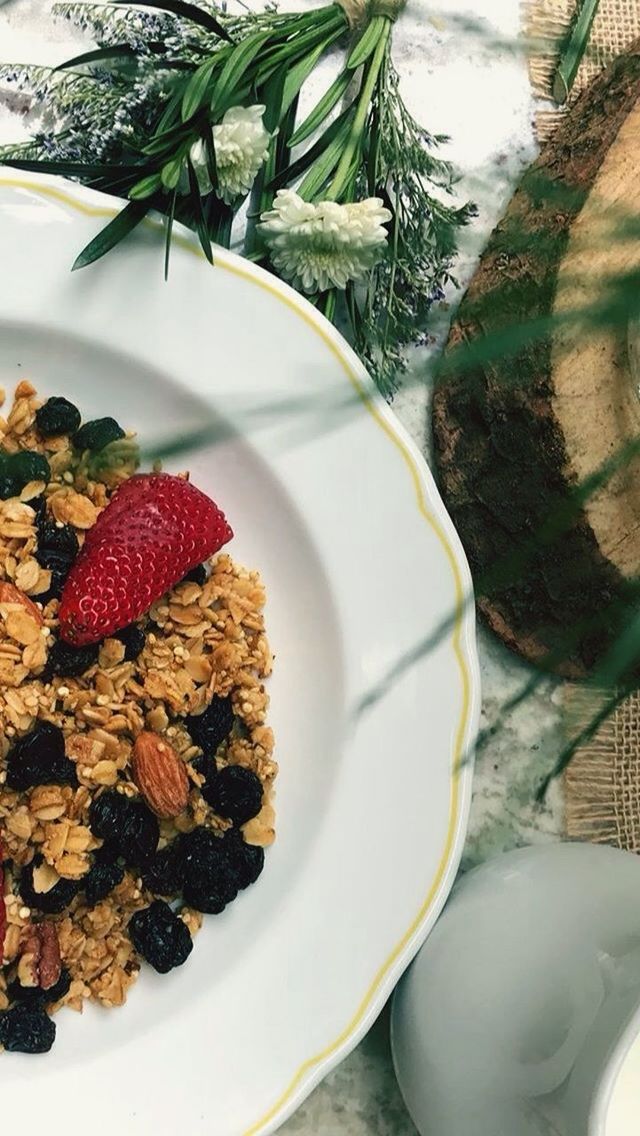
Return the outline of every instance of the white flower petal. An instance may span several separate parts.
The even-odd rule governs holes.
[[[391,214],[377,197],[343,205],[333,201],[314,203],[305,202],[294,190],[280,190],[276,195],[272,209],[263,213],[259,228],[270,250],[272,262],[280,274],[298,288],[311,294],[333,287],[344,289],[348,282],[361,280],[383,256],[388,233],[383,225],[391,219]]]

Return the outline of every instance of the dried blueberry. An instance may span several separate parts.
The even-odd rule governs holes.
[[[230,696],[222,697],[214,695],[210,702],[202,713],[197,715],[188,715],[185,719],[184,723],[191,736],[193,742],[203,750],[205,754],[214,755],[218,747],[228,736],[233,726],[234,716]]]
[[[59,526],[49,521],[45,517],[38,525],[38,553],[47,553],[66,558],[72,561],[77,557],[79,550],[79,545],[76,533],[70,525],[63,525]]]
[[[91,907],[106,898],[114,888],[119,885],[124,877],[124,866],[120,861],[114,849],[110,845],[106,844],[94,854],[92,866],[87,874],[83,877],[82,882],[87,903]]]
[[[108,841],[113,850],[132,866],[143,868],[149,863],[157,847],[159,836],[159,827],[157,818],[141,800],[128,798],[114,790],[108,790],[92,801],[89,815],[90,827],[95,836]]]
[[[122,642],[125,648],[125,653],[124,657],[125,661],[133,661],[137,659],[145,645],[146,639],[144,631],[136,624],[130,624],[116,633],[112,636]]]
[[[15,742],[7,757],[7,772],[6,783],[10,789],[23,790],[42,784],[60,784],[77,785],[76,767],[74,763],[66,757],[63,732],[59,727],[47,722],[37,722],[32,731]]]
[[[26,987],[21,985],[17,979],[9,983],[7,987],[7,995],[11,1003],[18,1002],[30,1006],[38,1006],[42,1008],[60,1001],[68,993],[71,983],[71,977],[68,970],[62,969],[60,976],[55,985],[46,990],[36,987]]]
[[[222,841],[224,852],[235,874],[239,889],[244,889],[257,880],[263,869],[265,857],[263,848],[246,843],[241,833],[236,829],[230,829],[225,834]]]
[[[163,900],[155,900],[150,906],[134,914],[129,923],[129,933],[135,948],[158,972],[163,974],[184,963],[191,952],[193,945],[191,936],[186,925]]]
[[[36,890],[34,886],[34,870],[38,869],[43,863],[43,856],[37,855],[31,863],[22,869],[19,889],[22,900],[28,907],[33,908],[46,914],[58,914],[65,910],[76,896],[80,885],[75,881],[62,878],[51,888],[47,891],[41,892]]]
[[[70,569],[80,550],[76,534],[72,527],[68,525],[58,526],[47,520],[46,513],[38,521],[38,546],[35,556],[40,565],[51,572],[51,584],[49,590],[37,598],[45,602],[51,598],[59,598]]]
[[[182,583],[193,582],[201,586],[205,584],[208,578],[206,569],[204,564],[199,564],[187,573],[180,582]]]
[[[40,481],[49,482],[51,474],[49,464],[44,456],[34,451],[21,450],[14,454],[0,453],[0,490],[4,498],[16,495],[31,481]]]
[[[46,664],[41,676],[43,682],[49,682],[54,676],[79,677],[88,671],[91,666],[97,662],[100,648],[100,644],[92,644],[80,647],[70,645],[61,640],[57,640],[53,644],[48,654]]]
[[[125,432],[111,416],[86,422],[73,436],[73,445],[80,451],[90,450],[94,452],[100,451],[113,442],[125,437]]]
[[[81,416],[79,410],[65,398],[60,396],[50,397],[36,412],[36,427],[44,437],[54,437],[65,434],[71,434],[78,430],[81,422]]]
[[[211,830],[199,827],[183,837],[182,850],[184,878],[183,893],[185,902],[201,912],[215,914],[222,912],[227,904],[236,897],[239,885],[233,868],[225,852],[222,839],[215,836]]]
[[[164,848],[156,852],[142,872],[142,879],[146,888],[155,895],[174,896],[181,891],[184,879],[184,868],[182,842],[181,838],[177,837]]]
[[[239,765],[229,765],[224,768],[210,781],[206,782],[201,791],[206,801],[220,816],[231,820],[237,825],[241,825],[256,816],[262,807],[263,791],[262,784],[254,772]]]
[[[9,1010],[0,1014],[0,1042],[7,1051],[34,1054],[45,1053],[50,1050],[55,1039],[56,1025],[40,1007],[19,1003]]]

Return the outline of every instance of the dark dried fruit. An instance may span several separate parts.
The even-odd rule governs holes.
[[[116,852],[110,845],[106,844],[94,854],[93,862],[89,871],[82,879],[82,884],[85,894],[87,905],[91,907],[105,899],[110,893],[124,878],[124,866],[120,861]]]
[[[182,851],[184,876],[183,895],[186,903],[204,913],[217,914],[223,911],[226,905],[236,897],[239,886],[235,870],[225,852],[223,839],[215,836],[211,830],[199,827],[182,838]]]
[[[90,808],[89,820],[91,829],[94,835],[109,842],[111,848],[131,866],[143,868],[149,863],[156,850],[159,838],[159,827],[157,818],[141,800],[128,798],[114,790],[107,790],[101,796],[94,799]]]
[[[80,885],[76,881],[62,878],[49,890],[44,892],[35,891],[34,882],[34,871],[42,865],[43,857],[38,854],[31,863],[23,868],[20,877],[19,893],[25,905],[46,914],[58,914],[66,909],[78,893]]]
[[[201,586],[205,584],[208,578],[207,572],[204,563],[196,566],[187,573],[180,582],[182,583],[193,582]]]
[[[11,1003],[18,1002],[31,1007],[37,1006],[42,1008],[60,1001],[68,993],[71,983],[71,976],[67,969],[63,969],[58,980],[55,985],[46,990],[36,987],[26,987],[21,985],[17,979],[9,983],[7,987],[7,995]]]
[[[9,788],[21,791],[42,784],[64,784],[77,786],[76,765],[67,758],[65,752],[64,735],[59,727],[47,722],[37,722],[32,731],[15,742],[7,757],[7,772],[6,783]]]
[[[147,889],[155,895],[168,896],[175,896],[181,891],[184,880],[184,870],[182,840],[179,835],[164,848],[156,852],[142,872],[143,883]]]
[[[49,482],[51,474],[49,464],[44,456],[34,451],[21,450],[14,454],[0,453],[0,496],[4,499],[18,495],[27,484],[32,481],[40,481]]]
[[[155,900],[150,906],[134,914],[129,922],[129,933],[135,948],[158,972],[163,974],[184,963],[191,952],[193,945],[190,933],[184,923],[163,900]]]
[[[45,509],[44,516],[40,510],[38,525],[38,546],[35,556],[40,566],[52,572],[51,585],[47,592],[38,596],[41,601],[46,602],[52,598],[59,598],[70,569],[79,552],[79,544],[75,532],[71,526],[65,525],[59,527],[47,519]]]
[[[202,796],[221,817],[232,820],[234,824],[241,825],[256,816],[262,807],[263,789],[260,780],[254,772],[240,765],[229,765],[222,769],[211,781],[207,781],[202,789]]]
[[[0,1042],[7,1051],[34,1054],[45,1053],[50,1050],[55,1039],[56,1025],[40,1007],[19,1003],[9,1010],[0,1014]]]
[[[86,422],[74,435],[72,439],[74,447],[78,450],[83,451],[89,450],[95,452],[100,451],[113,442],[125,437],[125,432],[111,416]]]
[[[137,624],[133,623],[114,633],[112,637],[117,639],[125,646],[125,653],[124,657],[125,661],[133,661],[138,658],[145,645],[146,639],[144,631]]]
[[[222,697],[214,695],[209,704],[201,714],[187,716],[184,721],[185,726],[189,732],[194,743],[200,747],[206,755],[213,756],[221,743],[227,738],[234,724],[234,716],[230,696]]]
[[[59,639],[54,642],[48,654],[46,663],[41,677],[44,682],[48,682],[55,676],[78,677],[86,673],[98,660],[100,644],[93,644],[82,647],[75,647]]]
[[[236,829],[230,829],[225,834],[222,841],[224,851],[235,874],[239,889],[244,889],[255,882],[263,871],[265,856],[263,848],[246,843],[241,833]]]
[[[69,525],[63,525],[59,526],[45,518],[38,526],[38,553],[46,553],[53,554],[74,561],[79,552],[79,543],[74,529]]]
[[[71,434],[78,430],[81,422],[81,416],[79,410],[69,401],[65,398],[60,396],[52,396],[36,411],[36,427],[44,437],[55,437],[65,434]]]

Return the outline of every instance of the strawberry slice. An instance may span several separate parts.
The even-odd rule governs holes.
[[[191,569],[217,552],[234,535],[224,515],[213,501],[187,481],[168,474],[136,475],[123,484],[88,533],[82,550],[74,564],[63,589],[59,613],[60,635],[65,642],[78,646],[94,643],[133,622]]]

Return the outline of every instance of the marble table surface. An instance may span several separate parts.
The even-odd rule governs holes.
[[[520,0],[411,0],[395,30],[394,47],[405,98],[416,116],[434,132],[452,136],[446,152],[461,172],[460,193],[478,203],[478,216],[465,234],[458,275],[462,287],[469,277],[486,238],[502,212],[522,169],[535,154],[532,127],[533,106],[520,42]],[[479,642],[483,690],[482,730],[495,730],[478,755],[468,837],[462,861],[463,870],[512,847],[558,838],[562,833],[563,813],[560,788],[555,787],[541,811],[533,805],[534,793],[559,746],[560,692],[546,681],[515,711],[505,716],[503,707],[521,688],[532,673],[481,628]],[[384,1011],[366,1038],[316,1090],[281,1130],[289,1136],[415,1136],[416,1131],[405,1109],[393,1074],[388,1037],[388,1012]],[[50,0],[0,0],[0,61],[57,63],[79,48],[67,24],[50,19]],[[419,353],[409,379],[396,399],[395,410],[428,457],[429,439],[427,360]],[[25,137],[23,124],[3,106],[0,94],[0,143]],[[280,7],[302,6],[310,0],[288,1]]]

